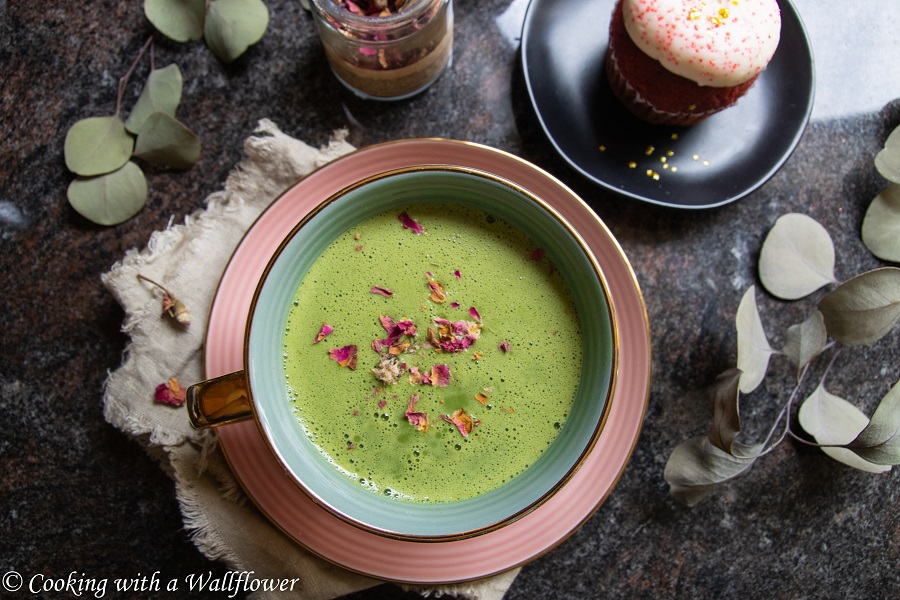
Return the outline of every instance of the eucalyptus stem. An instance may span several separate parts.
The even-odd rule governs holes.
[[[157,282],[141,274],[137,274],[138,279],[143,280],[159,288],[169,297],[174,299],[174,295],[165,287]]]
[[[153,41],[153,36],[151,35],[141,48],[137,56],[124,76],[119,80],[116,103],[115,114],[119,114],[125,88],[130,77],[133,73],[137,65]]]

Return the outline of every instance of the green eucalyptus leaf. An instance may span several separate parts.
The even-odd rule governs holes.
[[[136,135],[140,130],[145,120],[153,113],[164,113],[174,117],[182,96],[183,78],[180,70],[176,63],[161,69],[156,69],[151,72],[138,100],[125,123],[126,129]]]
[[[182,169],[189,168],[200,158],[201,142],[193,132],[173,117],[164,113],[154,113],[147,118],[138,135],[134,150],[135,156],[152,163],[169,167]]]
[[[874,162],[877,169],[881,175],[890,181],[896,184],[900,184],[900,126],[894,129],[885,142],[883,149],[877,153]]]
[[[232,62],[245,52],[248,47],[256,43],[263,37],[269,23],[269,14],[266,5],[260,0],[215,0],[210,3],[206,16],[204,34],[207,45],[220,60],[226,63]]]
[[[118,115],[103,117],[90,117],[76,122],[67,133],[64,145],[64,155],[67,168],[74,173],[81,176],[94,176],[112,172],[118,169],[128,161],[132,152],[134,140],[127,132],[121,119]]]
[[[739,305],[736,316],[737,344],[737,367],[742,372],[739,389],[741,393],[748,394],[757,388],[764,378],[767,370],[770,357],[776,352],[769,344],[758,311],[755,295],[755,286],[751,286],[745,293]]]
[[[885,267],[863,273],[847,281],[825,296],[818,305],[818,309],[822,312],[828,333],[838,342],[851,346],[871,344],[887,334],[900,318],[900,268]]]
[[[759,273],[762,284],[774,296],[788,300],[794,300],[805,296],[830,283],[836,282],[834,275],[835,255],[834,246],[830,235],[817,221],[803,214],[789,213],[777,219],[763,243],[759,261]]]
[[[204,28],[204,19],[206,8],[206,0],[145,0],[144,5],[145,15],[158,31],[167,37],[177,42],[184,42],[192,40],[198,40],[203,36]]]
[[[894,183],[875,197],[867,210],[862,223],[861,234],[862,240],[868,249],[877,257],[887,261],[900,262],[900,185]]]
[[[143,172],[135,163],[128,161],[119,169],[113,172],[94,177],[73,179],[67,191],[67,196],[72,207],[84,217],[99,225],[114,225],[125,221],[135,215],[146,204],[147,194],[147,183]]]
[[[785,333],[785,344],[782,351],[797,368],[799,373],[807,365],[823,350],[827,342],[827,334],[823,315],[817,309],[802,323],[790,326]]]
[[[802,403],[798,412],[798,420],[801,426],[808,433],[820,444],[842,446],[851,443],[869,423],[868,417],[852,404],[845,400],[830,393],[820,384],[814,392]],[[890,470],[889,466],[875,464],[864,459],[852,451],[842,447],[821,447],[822,451],[832,458],[849,466],[863,471],[875,473]]]
[[[739,412],[739,391],[738,387],[742,372],[738,369],[729,369],[718,376],[710,390],[713,407],[713,423],[708,436],[711,443],[722,451],[732,454],[736,436],[741,432],[741,422]]]
[[[725,452],[711,443],[708,437],[702,436],[688,440],[677,446],[667,461],[664,472],[664,478],[669,485],[672,496],[690,506],[694,506],[718,486],[735,479],[744,474],[751,468],[762,449],[761,445],[750,446],[735,442],[733,448],[738,456]]]
[[[882,465],[891,465],[900,464],[900,383],[898,381],[881,401],[875,411],[868,425],[848,447],[854,452],[866,460]]]

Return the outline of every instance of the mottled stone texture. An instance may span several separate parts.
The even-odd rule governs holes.
[[[860,223],[869,200],[885,185],[872,166],[873,155],[900,118],[900,104],[889,101],[900,80],[870,81],[885,99],[881,109],[832,120],[813,120],[786,166],[760,189],[740,202],[708,211],[677,211],[620,199],[586,182],[554,154],[531,110],[514,49],[493,24],[510,0],[458,0],[454,66],[426,94],[394,105],[357,101],[337,84],[327,68],[310,19],[296,0],[268,0],[272,22],[264,39],[233,65],[221,65],[201,42],[178,45],[156,36],[153,57],[158,67],[177,62],[185,77],[184,95],[178,116],[202,138],[201,162],[185,173],[147,168],[151,196],[144,211],[113,229],[94,226],[70,209],[65,194],[70,178],[61,153],[66,130],[78,119],[116,111],[116,85],[152,31],[137,2],[101,0],[90,2],[0,2],[0,283],[5,295],[0,366],[0,570],[63,577],[73,571],[110,579],[158,572],[170,578],[226,568],[199,555],[184,532],[171,481],[142,449],[103,421],[100,398],[107,371],[117,367],[128,339],[119,332],[123,313],[100,284],[100,276],[130,248],[143,246],[151,233],[203,206],[241,156],[241,144],[261,117],[271,118],[287,133],[318,146],[337,128],[348,128],[356,146],[406,137],[449,137],[479,142],[519,154],[561,178],[590,204],[618,238],[634,266],[646,300],[652,330],[653,384],[644,428],[622,480],[593,517],[569,539],[523,569],[507,598],[895,598],[899,596],[898,471],[874,477],[834,463],[819,451],[793,441],[783,442],[747,475],[691,510],[671,500],[661,473],[673,446],[708,429],[709,403],[698,391],[735,362],[734,312],[745,289],[758,281],[756,263],[763,237],[779,215],[796,210],[813,216],[829,230],[838,249],[836,274],[841,280],[880,264],[859,241]],[[846,349],[828,378],[830,391],[857,402],[867,413],[898,377],[899,328],[873,348]],[[789,394],[787,368],[782,375],[743,404],[749,431],[764,432]],[[783,328],[804,318],[811,304],[777,302],[760,291],[758,302],[774,345],[781,345]],[[408,597],[395,586],[387,585],[352,596],[359,599]],[[149,64],[144,60],[125,94],[123,111],[135,100]],[[831,29],[820,29],[813,42],[824,45],[844,35],[837,13]],[[883,52],[888,62],[900,52],[897,42]],[[820,97],[840,91],[819,88]]]

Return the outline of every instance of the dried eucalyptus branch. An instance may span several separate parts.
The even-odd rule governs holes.
[[[822,449],[825,454],[847,465],[868,472],[883,472],[900,463],[900,382],[896,382],[879,403],[870,419],[853,404],[826,391],[826,381],[844,347],[871,345],[886,336],[900,320],[900,268],[884,267],[865,272],[841,283],[834,276],[835,252],[831,237],[822,225],[804,214],[786,214],[776,221],[762,245],[759,264],[760,281],[769,293],[784,300],[800,300],[827,286],[832,286],[805,321],[787,328],[781,350],[771,347],[757,308],[755,286],[751,286],[742,298],[736,314],[737,344],[737,367],[720,375],[710,389],[713,406],[713,425],[707,435],[693,438],[677,445],[666,464],[664,476],[674,497],[692,506],[716,488],[746,473],[759,458],[771,451],[787,437]],[[900,262],[900,127],[894,130],[874,160],[877,170],[892,183],[872,201],[865,217],[861,233],[864,244],[877,258]],[[784,356],[797,368],[797,382],[762,443],[748,444],[741,442],[740,397],[757,389],[767,374],[771,357]],[[835,350],[815,390],[801,402],[797,416],[800,425],[813,442],[792,431],[790,414],[812,363],[830,349]],[[783,418],[784,424],[780,437],[772,441]]]

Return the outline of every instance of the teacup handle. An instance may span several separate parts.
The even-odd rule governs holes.
[[[186,392],[186,404],[192,426],[197,429],[214,427],[248,419],[252,417],[252,411],[248,393],[246,376],[244,371],[238,371],[191,385]]]

